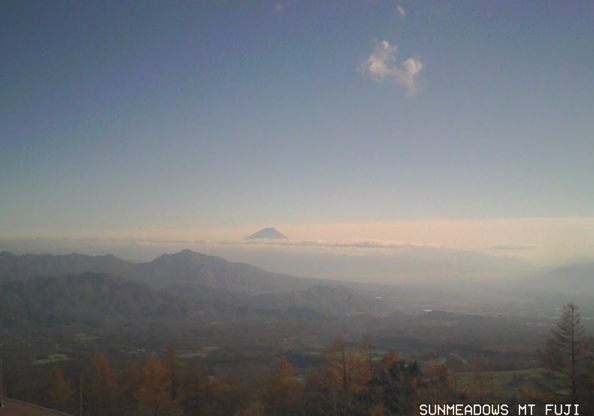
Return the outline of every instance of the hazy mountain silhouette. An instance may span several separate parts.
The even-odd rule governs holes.
[[[234,263],[215,256],[210,256],[188,250],[184,250],[174,254],[165,254],[150,262],[138,264],[130,263],[111,255],[105,256],[91,256],[75,254],[67,255],[27,255],[19,256],[5,252],[0,253],[0,282],[25,280],[40,276],[73,274],[89,271],[107,273],[158,287],[165,287],[175,285],[193,285],[234,292],[251,294],[278,293],[303,290],[321,282],[317,280],[269,272],[244,263]]]
[[[39,276],[49,275],[53,276],[85,272],[89,271],[107,273],[123,276],[134,264],[111,255],[93,256],[79,254],[55,255],[46,254],[38,255],[29,254],[18,256],[8,252],[4,251],[0,253],[0,283],[4,282],[27,279]]]
[[[86,272],[82,273],[55,277],[37,277],[25,280],[6,283],[0,286],[0,323],[8,326],[27,321],[50,325],[82,322],[90,324],[100,324],[109,319],[120,318],[130,319],[139,318],[172,317],[170,318],[185,316],[188,308],[174,296],[142,284],[104,273]]]
[[[270,227],[262,229],[255,233],[245,237],[245,240],[272,239],[275,240],[287,240],[288,238],[274,228]]]
[[[526,278],[524,283],[539,290],[551,291],[569,294],[589,296],[594,296],[594,262],[589,263],[573,264],[564,266],[533,274],[527,280]]]
[[[305,289],[316,284],[316,280],[268,272],[244,263],[234,263],[215,256],[210,256],[188,250],[173,254],[165,254],[150,262],[138,265],[128,271],[126,277],[139,281],[161,287],[172,285],[195,284],[206,287],[251,294],[278,293]]]
[[[356,313],[383,313],[388,309],[379,301],[368,295],[344,287],[315,286],[304,290],[287,293],[271,293],[255,295],[234,292],[219,288],[207,287],[195,284],[170,286],[164,290],[104,273],[85,272],[61,276],[43,276],[0,284],[0,329],[39,330],[43,328],[77,328],[81,326],[101,328],[112,322],[123,322],[145,323],[156,319],[167,320],[191,319],[197,312],[206,311],[221,314],[216,316],[234,316],[248,314],[252,316],[273,316],[280,319],[326,319],[330,316],[340,316]],[[157,259],[159,263],[173,261],[184,256],[191,262],[203,256],[197,253],[182,253]]]

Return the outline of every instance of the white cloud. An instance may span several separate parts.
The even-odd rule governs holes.
[[[276,3],[275,6],[274,6],[277,12],[282,13],[284,10],[283,5],[279,3]]]
[[[405,17],[406,15],[406,11],[402,6],[398,5],[397,6],[397,11],[400,17]]]
[[[389,42],[383,41],[375,47],[374,51],[366,61],[360,65],[359,70],[369,76],[373,81],[380,82],[387,80],[392,81],[399,85],[405,85],[408,91],[406,96],[411,96],[415,94],[417,90],[416,78],[424,66],[417,58],[409,58],[398,66],[397,59],[397,55],[398,45],[390,46]]]

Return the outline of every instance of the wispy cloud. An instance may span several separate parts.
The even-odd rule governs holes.
[[[400,17],[405,17],[407,13],[405,9],[400,5],[397,5],[396,9]]]
[[[276,11],[279,13],[282,13],[284,10],[284,8],[282,4],[280,3],[276,3],[274,6]]]
[[[368,76],[374,81],[378,82],[389,81],[395,82],[398,85],[403,85],[407,87],[407,96],[413,96],[417,90],[417,85],[416,78],[424,66],[418,58],[410,58],[398,65],[397,58],[398,45],[391,46],[388,41],[385,40],[376,46],[374,51],[365,62],[360,65],[359,70]]]
[[[255,240],[239,242],[226,241],[226,244],[239,244],[258,246],[272,246],[295,247],[309,247],[332,248],[350,248],[379,249],[399,249],[417,247],[429,247],[423,244],[418,244],[398,241],[378,240],[373,240],[366,239],[362,240],[329,241],[317,240],[304,240],[300,241],[282,240]]]
[[[507,251],[528,250],[535,250],[540,247],[536,245],[532,245],[512,244],[503,244],[501,245],[497,245],[489,246],[484,249],[489,250],[496,250]]]

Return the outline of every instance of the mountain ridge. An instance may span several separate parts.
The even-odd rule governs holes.
[[[94,256],[76,253],[55,255],[49,254],[29,254],[17,255],[3,250],[0,254],[0,283],[16,280],[21,280],[46,275],[61,275],[85,272],[89,271],[121,275],[128,269],[134,266],[135,264],[119,258],[111,254]]]
[[[303,290],[325,280],[300,277],[278,273],[272,273],[246,263],[237,263],[228,261],[220,257],[207,255],[189,250],[184,250],[171,254],[164,254],[149,262],[141,263],[131,263],[111,255],[101,256],[92,256],[75,254],[63,255],[52,255],[48,254],[36,255],[28,254],[19,256],[6,252],[0,253],[0,283],[25,280],[41,276],[57,276],[90,271],[111,274],[157,287],[190,284],[248,294],[279,293]]]
[[[93,325],[102,324],[107,320],[121,318],[130,319],[163,317],[178,318],[187,316],[188,306],[173,296],[144,284],[130,281],[107,273],[84,272],[59,276],[39,276],[25,280],[8,282],[0,285],[0,323],[6,326],[25,321],[50,325],[73,322],[84,323]]]

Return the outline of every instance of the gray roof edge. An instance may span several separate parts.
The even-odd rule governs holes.
[[[26,402],[16,399],[11,398],[4,396],[0,396],[1,401],[2,399],[2,403],[3,405],[5,400],[29,406],[43,410],[57,415],[68,416],[74,416],[74,415],[62,412],[52,409]]]

